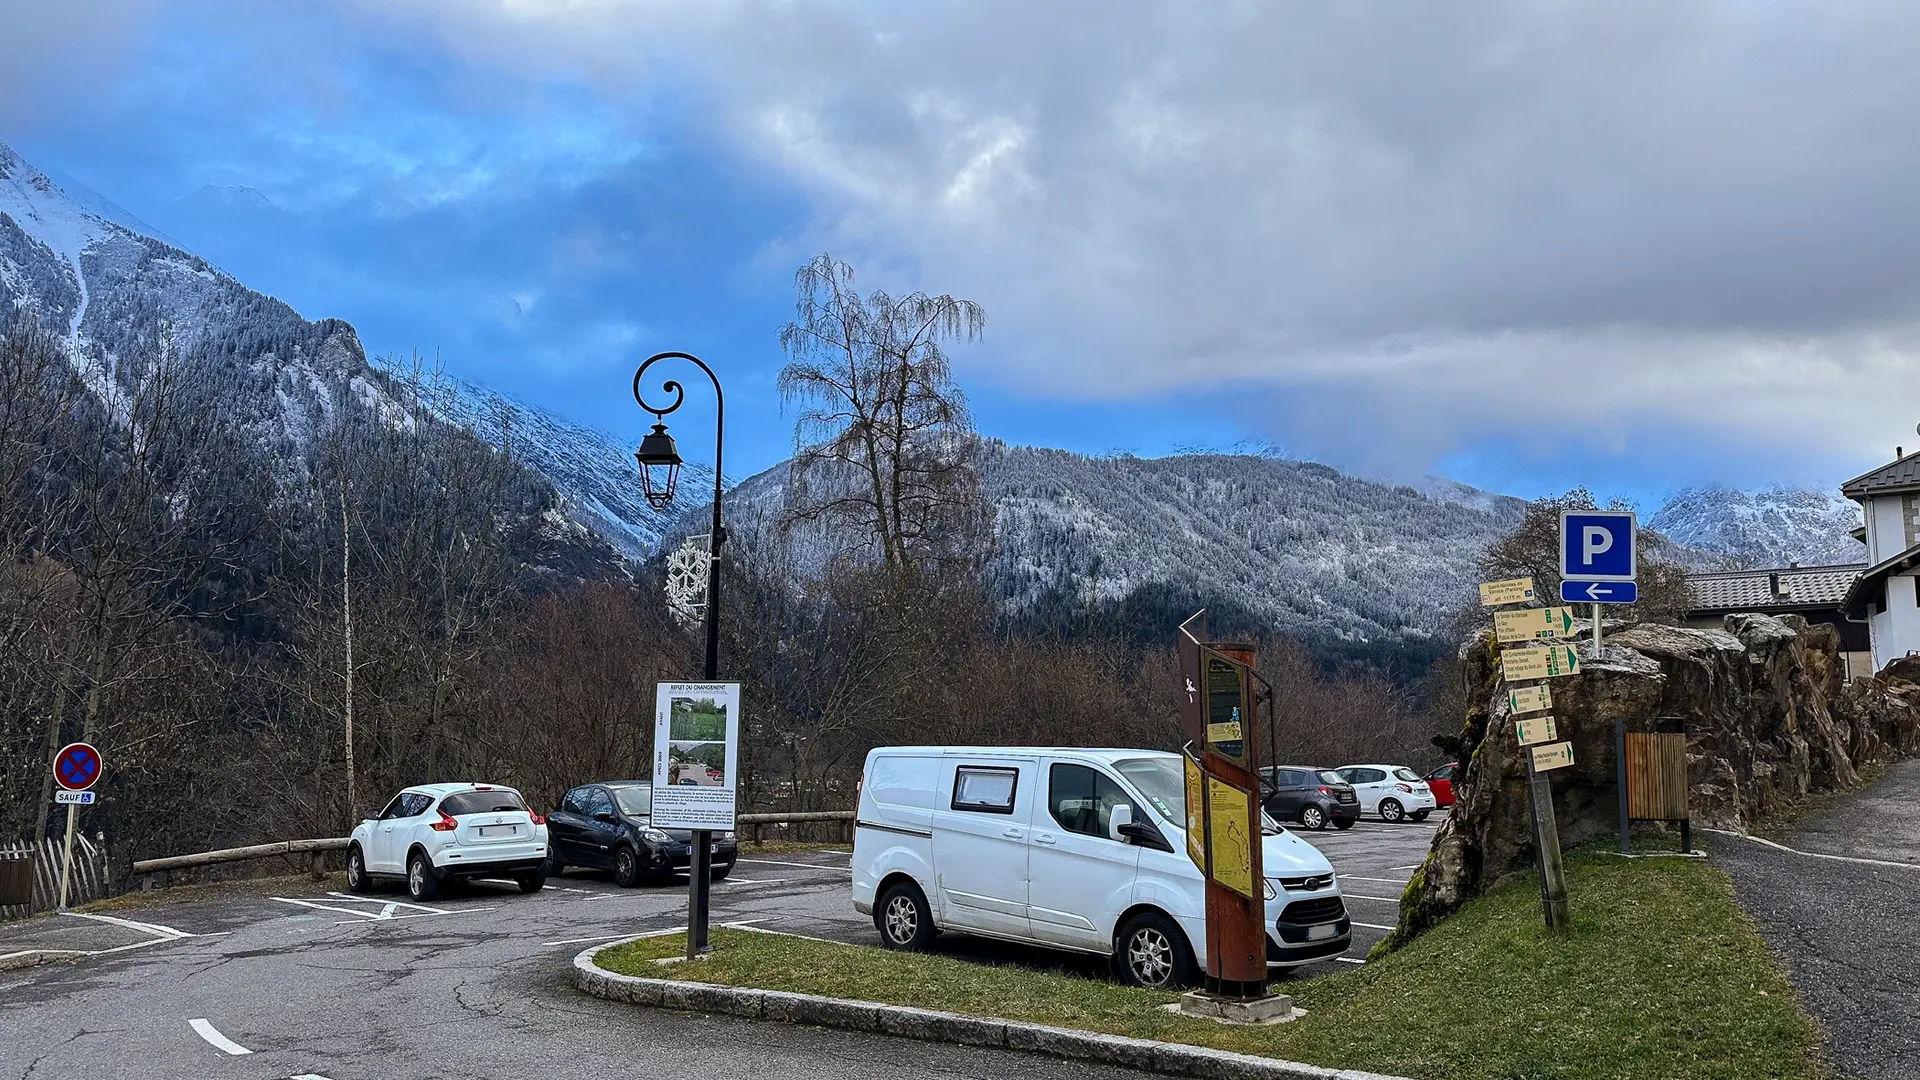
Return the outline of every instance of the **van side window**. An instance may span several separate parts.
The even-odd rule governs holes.
[[[1068,831],[1107,838],[1111,811],[1114,806],[1131,802],[1121,788],[1101,773],[1086,766],[1071,764],[1055,764],[1050,767],[1049,786],[1049,810],[1055,821]]]
[[[972,766],[959,766],[956,771],[951,808],[957,811],[1009,814],[1013,812],[1018,776],[1018,769]]]

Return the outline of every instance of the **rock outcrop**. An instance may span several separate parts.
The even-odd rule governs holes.
[[[1785,812],[1807,795],[1857,784],[1862,766],[1920,753],[1920,660],[1895,664],[1873,679],[1843,680],[1837,633],[1798,616],[1729,615],[1722,630],[1687,629],[1657,624],[1609,625],[1601,647],[1580,643],[1580,673],[1550,683],[1559,736],[1573,743],[1575,765],[1553,773],[1555,808],[1563,847],[1618,830],[1614,720],[1624,719],[1628,731],[1685,729],[1688,741],[1689,805],[1694,825],[1744,830]],[[1524,763],[1488,636],[1465,645],[1459,654],[1472,706],[1456,748],[1464,768],[1455,782],[1457,805],[1436,833],[1429,858],[1402,898],[1400,925],[1390,942],[1403,942],[1510,874],[1530,869],[1534,859]]]

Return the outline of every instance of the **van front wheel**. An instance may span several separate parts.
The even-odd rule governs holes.
[[[1195,959],[1184,934],[1173,920],[1159,912],[1143,912],[1128,921],[1119,935],[1115,957],[1121,978],[1128,984],[1139,987],[1164,990],[1191,986],[1195,980]]]
[[[875,909],[875,922],[886,948],[904,951],[920,952],[928,949],[935,932],[928,903],[920,889],[910,881],[901,881],[890,886],[882,895]]]

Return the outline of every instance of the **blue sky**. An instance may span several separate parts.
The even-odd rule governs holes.
[[[450,371],[624,436],[642,429],[625,387],[637,360],[662,348],[701,353],[730,391],[729,473],[745,474],[783,458],[792,432],[772,390],[794,267],[824,249],[850,260],[868,286],[955,292],[988,308],[986,340],[953,351],[982,432],[1015,442],[1147,454],[1256,441],[1381,477],[1434,472],[1526,496],[1581,484],[1650,501],[1684,483],[1831,485],[1884,459],[1920,418],[1920,218],[1909,197],[1920,159],[1907,119],[1920,100],[1901,6],[1731,5],[1633,16],[1610,4],[1524,5],[1389,20],[1322,5],[1257,5],[1198,14],[1177,4],[754,3],[749,0],[397,0],[381,3],[88,0],[58,11],[0,13],[0,28],[31,60],[0,76],[0,135],[36,164],[77,178],[260,290],[356,325],[371,353],[436,353]]]

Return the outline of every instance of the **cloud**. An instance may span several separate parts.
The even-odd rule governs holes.
[[[4,43],[5,61],[0,64],[0,124],[14,131],[31,128],[83,100],[91,101],[110,93],[111,83],[98,77],[98,72],[114,70],[143,35],[156,14],[156,0],[64,0],[56,3],[0,3],[0,43]]]
[[[636,80],[687,79],[732,149],[805,189],[816,209],[811,238],[868,262],[917,265],[917,282],[981,299],[994,317],[991,349],[971,353],[974,376],[1037,394],[1145,398],[1198,386],[1276,403],[1250,422],[1306,453],[1418,465],[1489,436],[1527,446],[1539,415],[1582,417],[1577,430],[1541,443],[1632,455],[1605,432],[1642,430],[1769,443],[1829,459],[1871,455],[1913,421],[1896,388],[1920,385],[1920,217],[1912,197],[1920,162],[1910,118],[1920,113],[1920,9],[1908,4],[1508,2],[1441,6],[1250,3],[729,4],[411,0],[399,18],[441,35],[466,57],[518,72],[577,72],[625,94]]]

